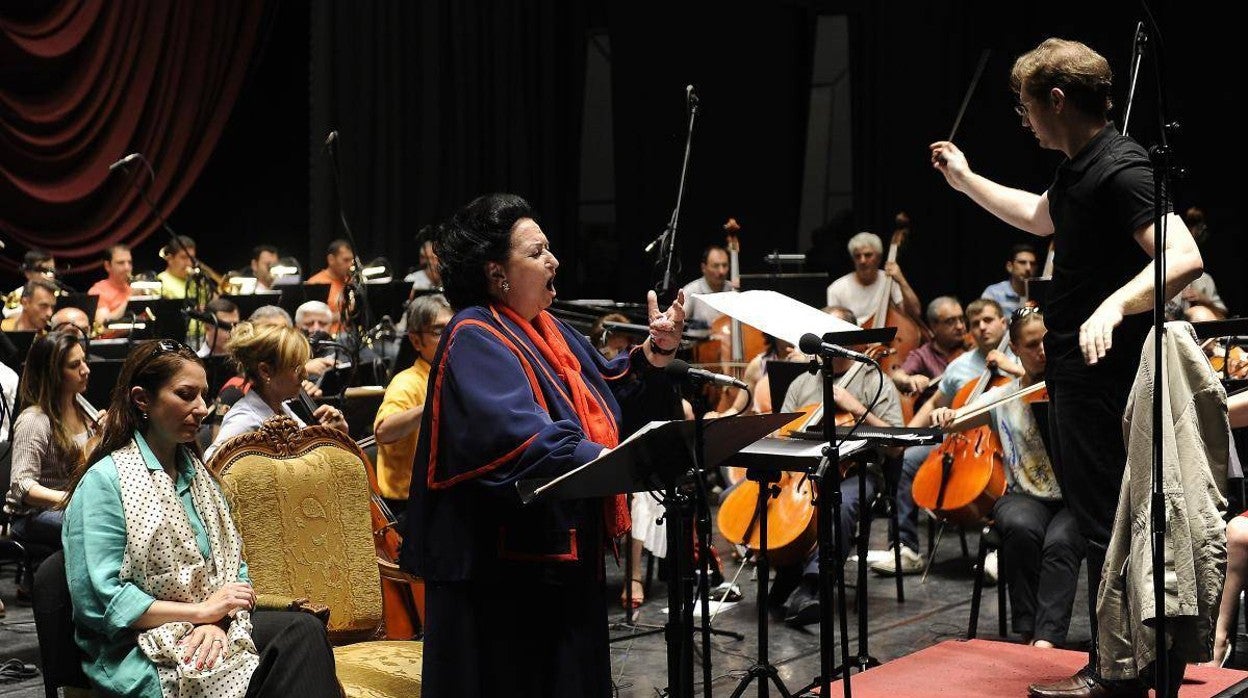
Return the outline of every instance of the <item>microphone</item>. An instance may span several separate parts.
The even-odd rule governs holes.
[[[690,84],[686,86],[687,99],[688,103],[692,106],[696,106],[699,104],[699,100],[698,96],[694,92],[694,86]]]
[[[141,154],[136,152],[127,155],[112,164],[108,168],[110,172],[114,171],[119,168],[127,166],[134,161],[143,158]]]
[[[844,358],[863,363],[876,364],[877,362],[869,356],[832,343],[823,342],[818,335],[811,333],[806,333],[799,339],[799,347],[802,352],[808,354]]]
[[[715,373],[707,370],[692,367],[686,362],[680,359],[675,359],[665,367],[664,371],[670,376],[681,380],[688,379],[698,382],[709,383],[725,387],[734,387],[748,390],[748,385],[742,381],[729,375]]]
[[[337,140],[338,136],[338,130],[331,130],[327,136],[324,142],[324,146],[329,146]]]
[[[220,320],[215,315],[194,310],[183,308],[180,312],[190,319],[197,320],[205,324],[215,326],[225,330],[232,330],[236,323]]]

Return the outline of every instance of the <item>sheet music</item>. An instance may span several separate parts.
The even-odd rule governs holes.
[[[828,333],[857,331],[861,329],[857,326],[777,292],[768,290],[753,290],[742,292],[727,292],[707,294],[694,294],[695,298],[720,312],[736,319],[765,333],[798,346],[803,334],[814,333],[821,336]]]
[[[827,442],[783,437],[766,437],[739,451],[745,455],[770,456],[784,458],[821,458]],[[843,458],[867,446],[868,441],[855,439],[841,443],[839,450],[839,456]]]

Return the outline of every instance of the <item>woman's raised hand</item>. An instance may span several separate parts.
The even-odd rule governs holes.
[[[256,596],[253,587],[249,584],[241,582],[232,582],[224,585],[199,604],[203,614],[201,621],[205,623],[214,623],[228,616],[232,617],[238,610],[250,610],[254,608]]]

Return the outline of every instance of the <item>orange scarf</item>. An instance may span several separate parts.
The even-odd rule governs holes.
[[[519,326],[546,361],[554,368],[557,375],[567,389],[579,421],[586,435],[592,441],[613,449],[619,442],[619,431],[613,415],[593,396],[592,389],[585,382],[581,372],[581,364],[568,345],[553,316],[542,310],[533,322],[526,321],[507,306],[497,305],[496,309]],[[632,528],[626,496],[621,494],[604,501],[604,517],[607,534],[613,539]]]

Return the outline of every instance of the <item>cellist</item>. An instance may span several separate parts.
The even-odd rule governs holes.
[[[855,324],[860,324],[874,314],[880,287],[886,276],[895,281],[891,302],[912,318],[920,316],[921,305],[917,295],[908,283],[897,262],[888,262],[881,271],[880,264],[883,253],[882,241],[876,234],[864,231],[853,236],[848,242],[848,250],[854,265],[854,271],[835,280],[827,289],[827,305],[846,307],[855,315]]]
[[[975,350],[965,352],[948,365],[933,396],[916,414],[909,424],[913,427],[926,427],[931,425],[930,417],[933,409],[948,406],[961,388],[991,367],[1013,376],[1023,376],[1024,370],[1008,347],[999,348],[1005,335],[1006,325],[1000,306],[994,300],[981,298],[970,303],[966,309],[971,335],[975,343]],[[925,564],[918,552],[918,514],[911,490],[915,474],[935,446],[914,446],[906,449],[898,484],[897,501],[899,520],[898,534],[901,550],[902,572],[906,574],[922,573]],[[891,575],[895,572],[894,554],[870,565],[877,573]],[[899,541],[893,540],[889,543],[896,546]]]
[[[1007,491],[993,506],[992,517],[1002,537],[1002,549],[1009,551],[1005,575],[1010,595],[1013,628],[1030,644],[1047,648],[1064,644],[1071,617],[1078,575],[1086,544],[1071,510],[1065,506],[1040,430],[1049,427],[1038,424],[1025,398],[1005,402],[958,425],[959,430],[989,424],[997,434],[1003,447]],[[1026,374],[1006,385],[986,391],[968,407],[993,402],[1044,381],[1045,364],[1043,338],[1046,330],[1042,313],[1036,307],[1022,306],[1013,313],[1009,327],[1010,347],[1021,362]],[[935,425],[948,429],[960,411],[944,407],[933,410],[931,417]]]
[[[841,380],[855,365],[851,359],[834,358],[831,366],[838,379],[833,398],[837,411],[842,411],[870,426],[885,427],[901,427],[902,421],[900,396],[891,381],[884,377],[882,384],[872,370],[856,370],[849,380]],[[800,569],[777,568],[775,585],[772,590],[772,599],[784,599],[784,620],[789,626],[801,627],[818,621],[820,609],[818,582],[818,550],[816,545]],[[863,475],[855,470],[842,480],[840,488],[842,503],[840,512],[841,564],[847,559],[851,548],[851,535],[858,523],[860,506],[870,507],[878,488],[876,479],[868,475],[865,484],[866,500],[859,501],[859,479]],[[824,402],[823,376],[818,373],[803,373],[792,382],[786,391],[782,412],[798,411],[803,406]],[[854,322],[854,313],[847,308],[833,306],[824,310],[848,322]],[[895,457],[899,454],[896,449],[885,449],[885,455]],[[869,411],[878,389],[880,398]],[[868,531],[859,531],[858,535],[868,535]]]
[[[934,393],[936,384],[944,373],[949,363],[963,352],[966,339],[966,321],[964,311],[958,299],[952,296],[940,296],[929,302],[926,312],[926,319],[933,333],[931,341],[910,352],[901,366],[893,371],[890,377],[899,391],[904,395],[915,395],[918,407]]]

